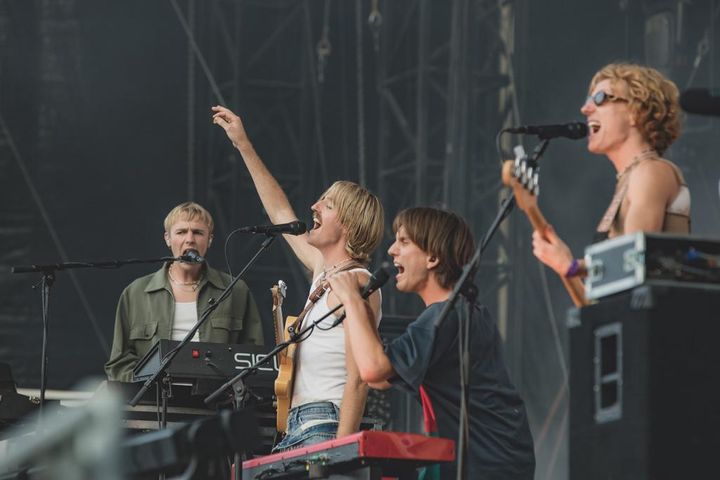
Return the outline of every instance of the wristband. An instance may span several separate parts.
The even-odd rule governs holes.
[[[571,278],[579,275],[581,268],[580,263],[577,259],[573,259],[573,260],[570,266],[565,274],[565,278]]]

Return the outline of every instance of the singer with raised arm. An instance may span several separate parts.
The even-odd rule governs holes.
[[[676,85],[655,69],[633,64],[609,64],[595,74],[589,86],[589,94],[580,112],[586,116],[589,131],[588,150],[593,153],[606,155],[616,169],[616,187],[612,201],[597,227],[596,241],[640,231],[690,233],[690,193],[680,169],[662,156],[679,135],[681,127],[679,95]],[[587,274],[583,260],[574,258],[568,247],[549,224],[545,232],[533,232],[533,254],[560,275],[569,278]]]
[[[299,346],[295,356],[293,385],[285,437],[275,446],[275,451],[305,446],[358,431],[367,395],[367,385],[361,380],[342,324],[333,328],[334,319],[330,317],[321,322]],[[352,182],[338,181],[329,187],[311,207],[313,225],[308,233],[284,236],[295,255],[312,275],[311,292],[302,315],[301,328],[319,319],[340,302],[330,291],[325,281],[340,271],[353,271],[366,282],[370,275],[366,268],[372,253],[382,238],[384,221],[382,205],[377,197],[364,188]],[[223,128],[234,147],[238,149],[251,176],[263,206],[273,224],[292,223],[298,219],[283,190],[256,152],[247,135],[241,119],[226,107],[216,106],[213,110],[213,122]],[[377,328],[381,317],[379,289],[369,297],[373,328]]]
[[[212,242],[214,222],[209,212],[197,203],[187,202],[177,206],[170,211],[164,222],[164,239],[173,256],[184,260],[165,264],[159,271],[134,280],[122,293],[117,307],[111,356],[104,367],[109,380],[128,382],[132,380],[132,371],[136,364],[159,339],[182,340],[198,320],[211,298],[217,298],[230,283],[232,277],[209,266],[204,258]],[[223,301],[196,333],[192,341],[261,345],[263,341],[262,327],[257,306],[246,284],[240,279],[235,285],[230,296]]]
[[[437,431],[439,436],[457,441],[462,394],[458,337],[459,320],[467,314],[458,302],[440,326],[435,324],[463,270],[463,266],[473,255],[474,241],[467,223],[454,213],[434,208],[418,207],[401,211],[394,221],[395,241],[388,251],[397,270],[396,281],[398,291],[418,294],[426,308],[417,319],[411,322],[402,334],[384,347],[373,325],[367,302],[359,295],[363,281],[350,272],[333,276],[329,280],[332,290],[344,305],[346,312],[345,324],[362,379],[374,388],[383,389],[395,386],[412,393],[422,405],[427,431]],[[467,383],[467,416],[469,437],[466,446],[464,475],[458,478],[495,480],[532,480],[535,466],[533,443],[523,402],[510,380],[504,361],[499,333],[486,307],[476,304],[468,332],[469,376]],[[456,478],[457,463],[442,466],[439,478],[451,480]]]

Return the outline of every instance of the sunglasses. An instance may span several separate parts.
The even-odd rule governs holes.
[[[603,91],[599,91],[593,95],[588,95],[585,102],[586,103],[592,100],[596,106],[601,106],[607,102],[628,102],[628,99],[610,94]]]

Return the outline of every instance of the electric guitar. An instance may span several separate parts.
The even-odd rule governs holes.
[[[503,163],[502,172],[502,180],[504,184],[512,188],[517,205],[527,216],[533,228],[542,234],[546,240],[545,233],[548,223],[537,205],[537,198],[539,194],[539,178],[538,165],[528,158],[521,146],[515,148],[516,157],[514,161],[508,160]],[[576,308],[588,305],[585,295],[584,286],[580,278],[576,277],[568,278],[561,276],[562,281]]]
[[[276,424],[277,430],[282,433],[286,432],[288,415],[292,396],[294,373],[294,358],[297,345],[293,343],[278,354],[278,360],[279,372],[274,384],[274,388],[276,399],[276,409],[277,413]],[[280,279],[277,284],[271,288],[273,302],[272,313],[273,318],[276,344],[289,340],[290,336],[288,328],[296,324],[298,317],[290,316],[284,321],[282,310],[282,304],[286,296],[286,284]]]

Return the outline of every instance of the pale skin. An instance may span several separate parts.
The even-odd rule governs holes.
[[[390,387],[389,379],[396,375],[372,321],[371,311],[367,302],[359,294],[362,282],[354,272],[343,272],[329,278],[329,283],[333,291],[344,305],[346,313],[346,336],[352,347],[361,378],[374,389],[385,389]],[[419,295],[426,306],[447,300],[452,290],[441,286],[438,281],[434,269],[440,261],[434,256],[424,251],[407,236],[404,227],[400,227],[396,233],[396,239],[388,251],[398,269],[396,277],[398,291],[413,292]]]
[[[621,235],[643,231],[662,231],[667,208],[679,192],[680,185],[673,169],[668,163],[661,161],[645,161],[640,163],[632,170],[626,195],[620,207],[619,214],[609,233],[610,238]],[[609,101],[599,106],[589,99],[580,109],[591,127],[588,142],[588,148],[591,152],[605,155],[611,162],[618,173],[623,172],[632,163],[634,158],[643,152],[651,149],[651,145],[643,138],[636,121],[626,102],[620,101]],[[549,224],[544,236],[538,231],[533,232],[533,253],[541,261],[560,275],[565,275],[574,258],[569,248],[558,236]],[[621,98],[627,98],[627,88],[623,83],[614,84],[609,80],[603,80],[596,85],[591,94],[603,91]]]
[[[169,230],[164,233],[164,237],[166,244],[171,250],[173,256],[177,257],[192,249],[196,250],[203,258],[212,242],[213,236],[207,224],[198,220],[180,219],[171,226]],[[193,263],[175,262],[168,269],[174,280],[186,284],[198,281],[200,277],[202,265]],[[198,291],[191,288],[186,288],[171,281],[172,290],[176,302],[192,302],[197,301]]]
[[[345,262],[350,258],[345,248],[347,241],[347,233],[338,220],[333,198],[323,197],[311,206],[315,226],[310,232],[302,235],[284,235],[285,239],[298,259],[316,278],[319,274]],[[292,222],[298,219],[283,190],[254,149],[249,139],[241,119],[230,110],[222,106],[212,107],[213,122],[223,128],[234,147],[238,149],[250,174],[264,208],[273,224]],[[340,437],[358,431],[367,395],[367,386],[361,379],[348,341],[346,332],[346,359],[347,377],[343,395],[337,436]],[[380,308],[380,298],[378,293],[374,293],[369,299],[369,304],[373,314],[373,318],[377,318]],[[341,303],[335,294],[330,292],[327,303],[331,309]],[[367,274],[358,276],[367,282]]]

